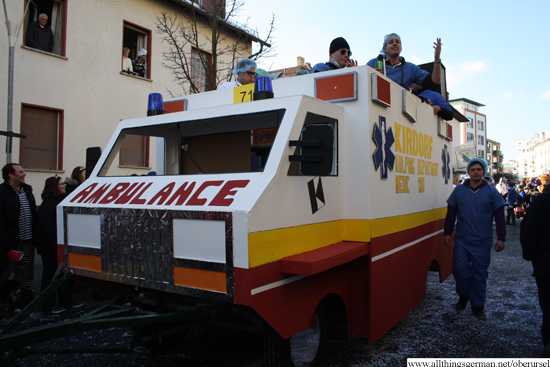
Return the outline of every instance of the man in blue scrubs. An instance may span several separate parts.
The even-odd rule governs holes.
[[[384,74],[407,90],[409,90],[413,82],[419,85],[426,90],[432,90],[437,91],[440,89],[441,77],[441,39],[438,38],[434,44],[434,64],[433,73],[429,73],[412,63],[406,62],[404,58],[400,56],[402,49],[402,45],[400,36],[394,32],[385,36],[381,53],[378,57],[370,60],[367,64],[378,71]],[[382,62],[382,68],[377,68],[376,64],[378,61]]]
[[[455,307],[458,313],[464,311],[468,302],[471,302],[472,312],[475,317],[481,320],[487,319],[484,309],[486,298],[486,289],[490,260],[491,246],[498,252],[503,251],[506,232],[504,209],[505,203],[501,195],[482,178],[487,170],[486,160],[475,158],[468,163],[467,169],[470,178],[465,180],[462,185],[457,186],[447,200],[448,206],[445,221],[445,243],[448,247],[452,246],[452,235],[456,219],[456,230],[454,236],[453,261],[452,266],[459,300]],[[493,244],[493,217],[496,223],[497,241]]]

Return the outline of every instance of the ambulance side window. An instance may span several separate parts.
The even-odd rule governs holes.
[[[290,146],[295,148],[294,153],[288,157],[291,163],[288,171],[288,175],[314,176],[338,176],[338,136],[337,132],[338,122],[336,119],[315,114],[308,112],[300,136],[298,140],[290,140]]]

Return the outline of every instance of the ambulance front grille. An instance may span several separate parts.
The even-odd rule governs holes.
[[[115,277],[123,277],[126,282],[134,283],[151,282],[169,284],[173,284],[174,276],[173,268],[174,264],[172,238],[172,221],[167,211],[159,210],[133,209],[120,209],[111,212],[104,217],[102,239],[102,247],[103,251],[102,264],[103,271]]]

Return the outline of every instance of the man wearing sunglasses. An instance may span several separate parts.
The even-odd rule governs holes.
[[[413,83],[420,85],[424,90],[440,91],[441,75],[441,61],[440,57],[441,49],[441,39],[438,38],[434,45],[434,66],[433,73],[429,73],[412,63],[406,62],[404,58],[400,56],[402,49],[402,45],[400,36],[394,32],[385,36],[381,53],[378,57],[370,60],[367,64],[402,86],[408,91]],[[377,68],[376,63],[382,62],[382,68]]]
[[[350,47],[347,41],[342,37],[338,37],[331,42],[329,50],[329,61],[325,63],[319,63],[314,66],[309,72],[312,73],[320,72],[349,67],[357,66],[357,62],[350,58],[352,54]]]
[[[235,87],[248,84],[254,83],[255,79],[258,75],[256,72],[257,65],[253,60],[247,59],[243,59],[237,63],[236,67],[232,70],[232,74],[238,76],[235,80],[221,84],[218,88],[218,90]]]

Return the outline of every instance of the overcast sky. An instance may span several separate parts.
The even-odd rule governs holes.
[[[243,24],[248,18],[248,25],[265,36],[272,13],[276,14],[276,27],[274,45],[277,49],[278,56],[260,63],[260,67],[270,70],[295,66],[297,57],[301,56],[312,64],[328,61],[328,48],[332,39],[342,36],[349,42],[354,58],[362,65],[379,54],[384,35],[394,32],[401,36],[403,45],[402,57],[417,64],[433,61],[433,43],[439,36],[444,44],[441,56],[447,71],[448,91],[451,99],[468,98],[487,106],[481,111],[487,115],[487,138],[501,142],[505,160],[515,159],[516,140],[531,138],[537,133],[550,128],[550,76],[548,39],[550,27],[550,0],[503,1],[448,1],[436,3],[398,0],[393,2],[353,0],[299,2],[288,0],[268,2],[264,0],[247,0],[237,20]]]

